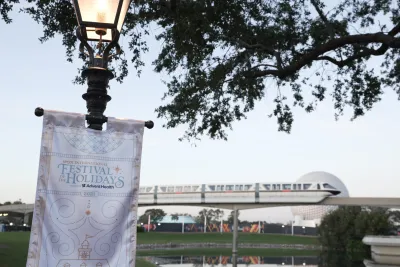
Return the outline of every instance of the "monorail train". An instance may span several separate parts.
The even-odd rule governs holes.
[[[304,196],[304,192],[310,193],[314,192],[316,197],[325,197],[340,194],[340,191],[328,183],[322,182],[315,182],[311,183],[256,183],[234,184],[203,184],[144,186],[140,187],[139,191],[140,197],[140,202],[144,204],[181,203],[227,203],[242,202],[261,203],[263,199],[282,198],[282,193],[287,193],[295,197],[300,197]]]

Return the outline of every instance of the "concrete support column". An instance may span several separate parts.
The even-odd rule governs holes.
[[[238,255],[234,254],[232,256],[232,267],[237,267],[237,256]]]
[[[28,212],[30,213],[25,213],[24,216],[23,223],[29,225],[31,221],[32,215],[33,217],[33,212]]]
[[[206,233],[207,227],[207,218],[205,214],[204,219],[204,233]]]
[[[291,220],[291,231],[292,237],[294,234],[294,222],[295,221]]]
[[[235,257],[236,256],[238,252],[238,210],[235,206],[234,208],[234,213],[233,220],[234,218],[233,225],[233,235],[232,252]]]

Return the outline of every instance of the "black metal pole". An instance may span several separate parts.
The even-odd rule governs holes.
[[[106,110],[107,104],[111,99],[107,92],[108,83],[114,76],[111,71],[103,68],[95,68],[91,67],[82,71],[82,77],[87,79],[88,88],[86,93],[81,96],[86,101],[86,105],[89,115],[86,119],[88,123],[88,128],[98,130],[102,130],[102,125],[108,120],[104,115],[104,111]]]

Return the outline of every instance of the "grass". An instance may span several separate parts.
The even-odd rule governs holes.
[[[29,240],[29,232],[7,232],[5,233],[0,233],[0,267],[25,267]],[[220,234],[222,233],[188,233],[184,234],[180,233],[161,233],[152,232],[148,233],[138,233],[138,244],[173,243],[200,243],[204,242],[213,243],[232,243],[232,234],[228,233]],[[281,244],[318,244],[318,240],[313,237],[292,236],[261,234],[239,233],[239,243],[258,243]],[[197,256],[202,255],[206,256],[225,255],[231,255],[231,249],[187,249],[183,250],[160,250],[138,251],[138,256],[163,255],[180,255]],[[286,249],[239,249],[239,254],[249,256],[265,256],[272,255],[277,256],[284,255],[288,256],[313,255],[318,252]],[[153,267],[154,265],[141,259],[137,259],[137,267]]]
[[[150,262],[143,259],[137,259],[136,262],[136,267],[155,267],[156,265]]]
[[[12,233],[0,233],[0,267],[20,267],[25,266],[28,248],[29,237],[29,233],[25,232],[14,232]]]

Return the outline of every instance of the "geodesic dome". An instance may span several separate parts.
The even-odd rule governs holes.
[[[325,172],[319,171],[311,172],[300,177],[296,182],[301,183],[325,182],[331,185],[341,191],[341,193],[333,197],[349,197],[349,193],[345,185],[339,178],[332,174]],[[320,219],[329,212],[335,210],[338,206],[293,206],[291,208],[293,216],[300,216],[304,220],[315,220]]]

